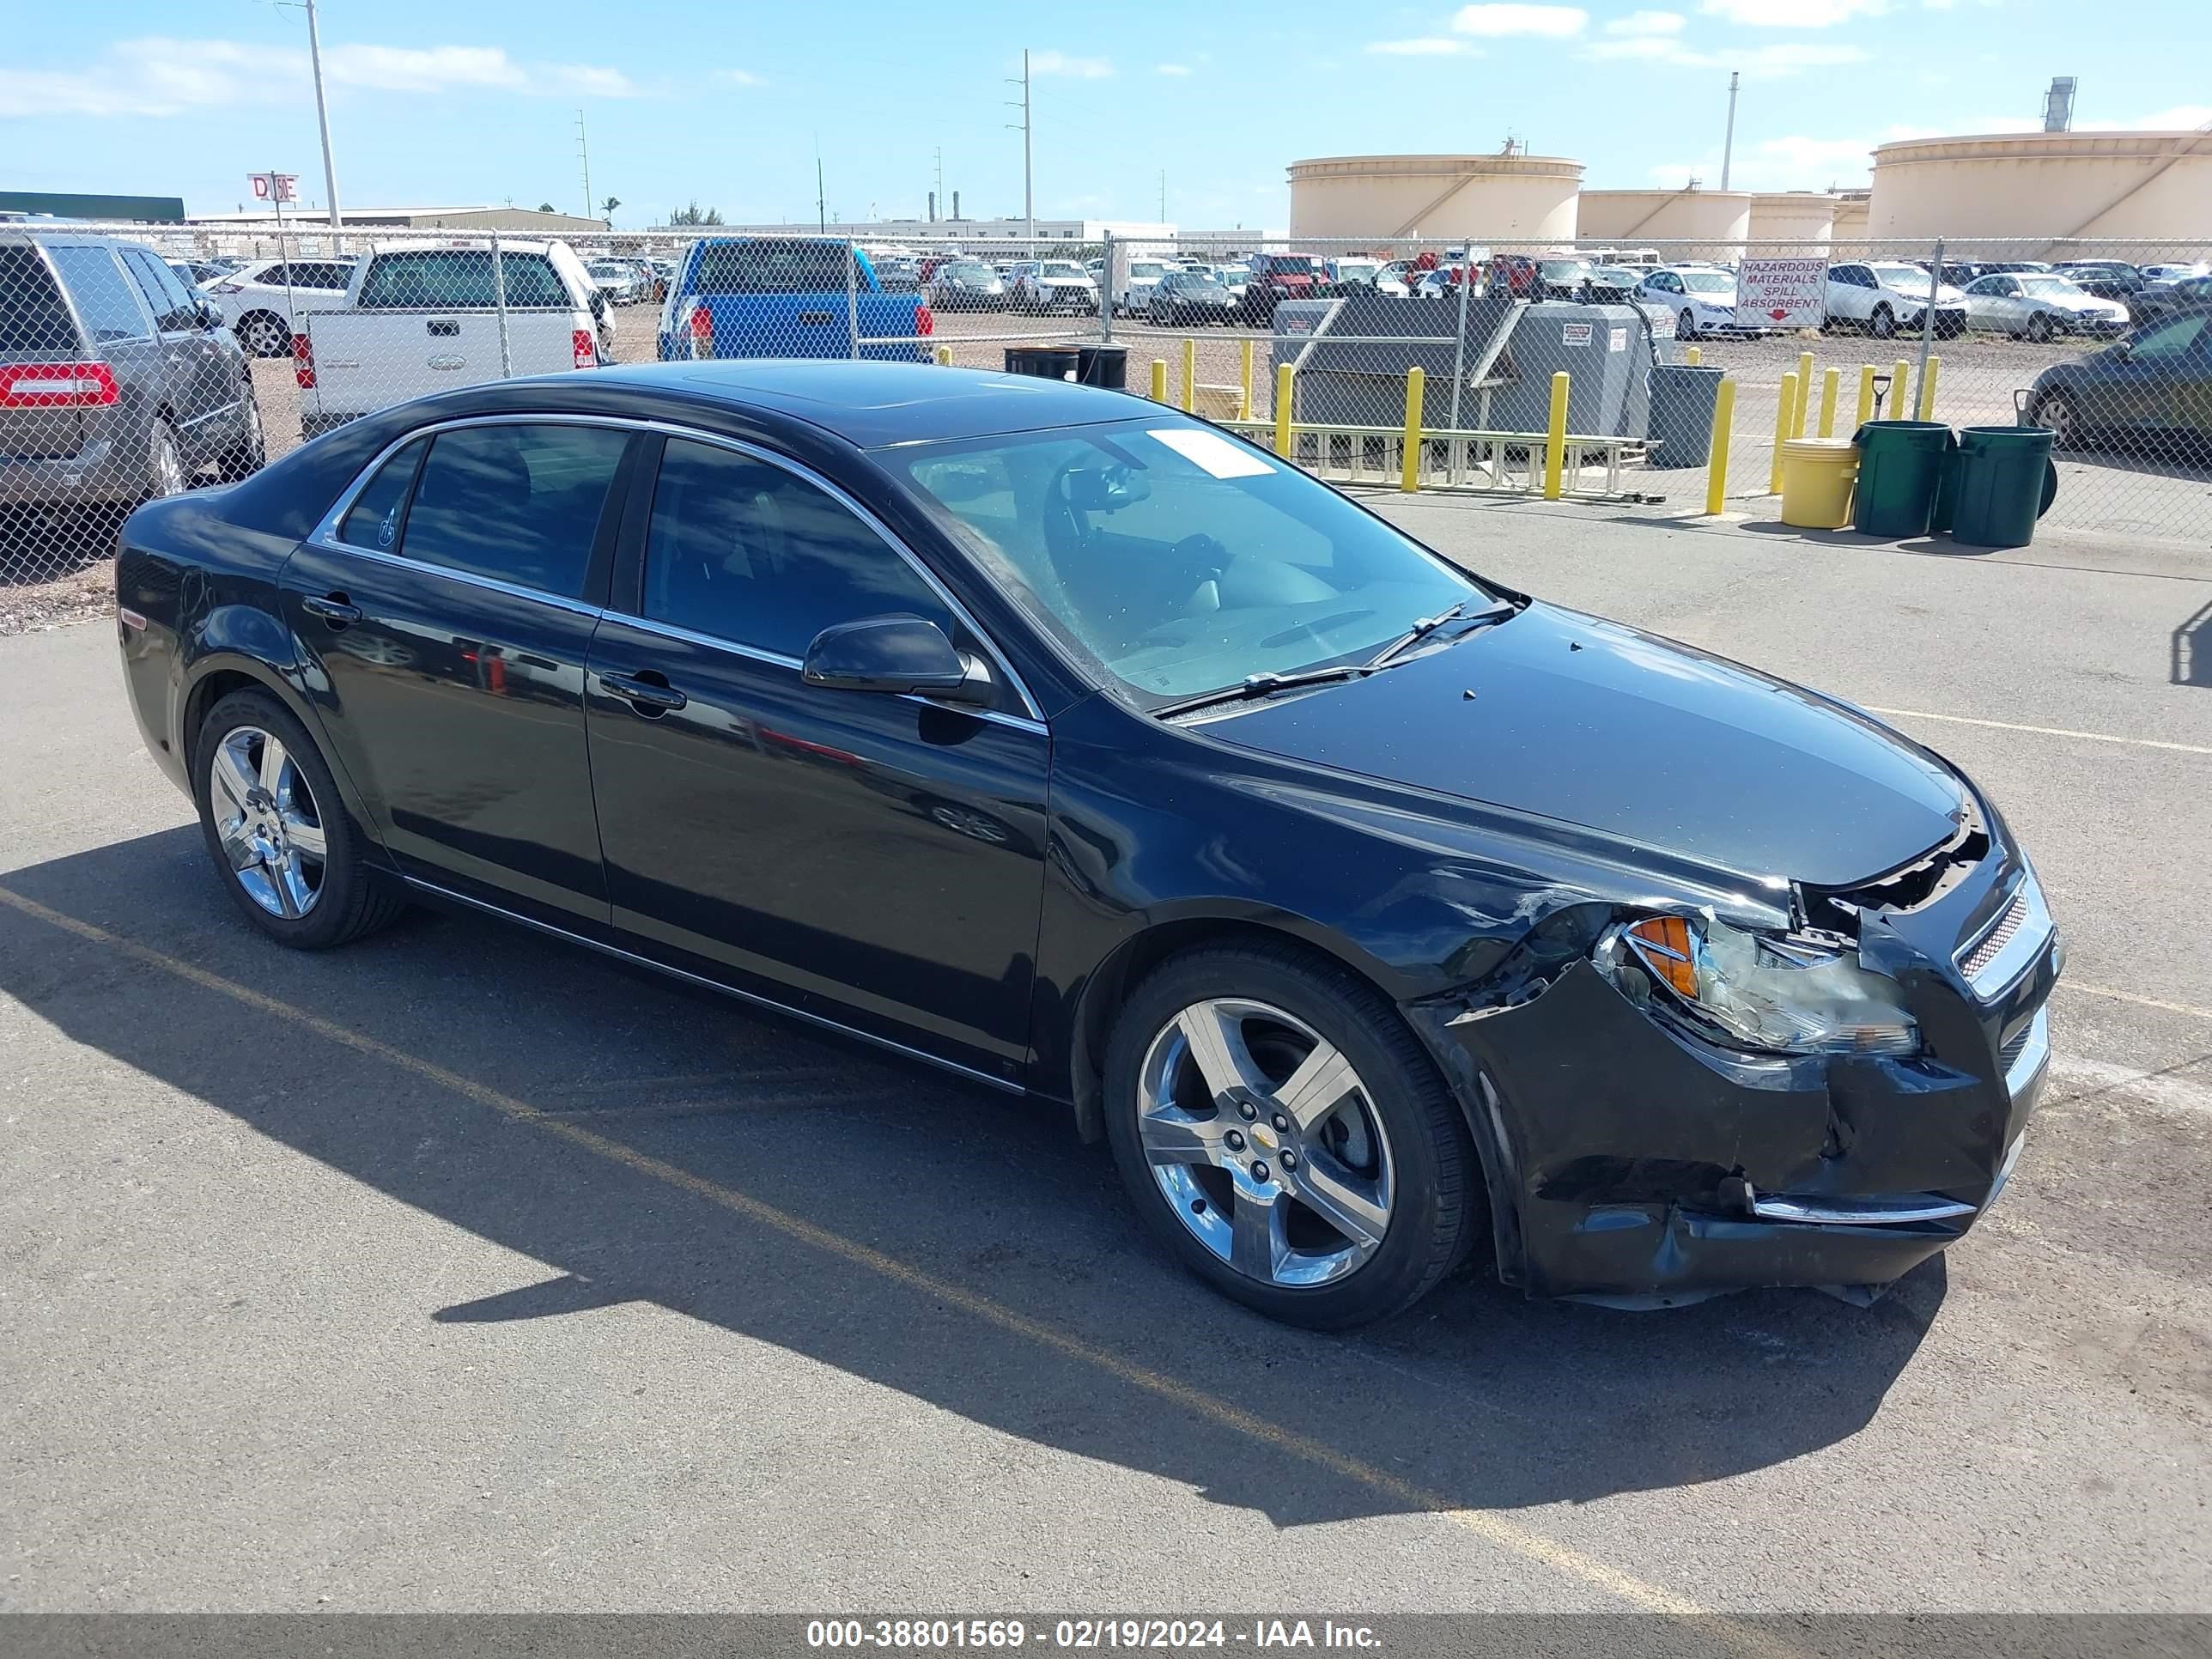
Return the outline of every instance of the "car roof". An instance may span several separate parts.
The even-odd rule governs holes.
[[[1133,419],[1162,411],[1149,401],[1111,390],[1036,377],[921,364],[842,360],[759,360],[622,366],[592,371],[588,376],[553,375],[538,383],[551,389],[578,378],[647,393],[659,391],[802,421],[864,449]]]

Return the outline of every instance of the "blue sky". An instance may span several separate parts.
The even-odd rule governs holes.
[[[1063,7],[1009,0],[806,6],[756,0],[680,6],[665,0],[325,0],[319,9],[342,202],[362,205],[583,203],[574,118],[586,116],[593,195],[621,198],[617,225],[650,224],[693,197],[733,220],[811,216],[817,140],[831,212],[847,222],[923,212],[941,145],[945,180],[971,217],[1022,211],[1020,148],[1005,78],[1032,51],[1039,216],[1155,217],[1165,168],[1168,216],[1188,226],[1282,226],[1287,216],[1284,164],[1300,156],[1387,150],[1491,151],[1507,137],[1585,161],[1591,188],[1717,181],[1728,72],[1743,72],[1734,183],[1758,189],[1863,184],[1872,143],[1917,134],[2032,129],[2051,74],[2081,77],[2078,126],[2191,125],[2212,120],[2201,51],[2143,52],[2143,40],[2201,39],[2201,15],[2182,0],[2137,0],[2110,29],[2073,0],[1661,0],[1660,5],[1361,4],[1358,0],[1272,0],[1264,5],[1144,0]],[[246,196],[245,173],[278,166],[323,196],[301,10],[263,0],[26,4],[9,21],[10,68],[0,76],[0,187],[181,194],[192,211],[230,210]]]

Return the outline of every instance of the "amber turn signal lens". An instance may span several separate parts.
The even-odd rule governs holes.
[[[1681,996],[1694,999],[1698,994],[1698,982],[1688,922],[1680,916],[1647,918],[1631,926],[1627,931],[1644,963]]]

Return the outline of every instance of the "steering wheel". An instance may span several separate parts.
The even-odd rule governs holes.
[[[1189,574],[1193,586],[1217,579],[1224,573],[1232,557],[1224,545],[1211,534],[1198,532],[1177,540],[1169,550],[1178,569]]]

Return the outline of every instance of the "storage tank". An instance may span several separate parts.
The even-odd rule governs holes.
[[[1753,196],[1748,192],[1706,190],[1694,186],[1679,190],[1601,190],[1583,191],[1578,209],[1581,240],[1631,247],[1650,244],[1661,246],[1662,252],[1687,258],[1709,258],[1738,250],[1748,237]],[[1669,250],[1662,245],[1670,242],[1686,245]]]
[[[1572,159],[1515,153],[1474,155],[1404,155],[1329,157],[1296,161],[1288,167],[1292,239],[1351,238],[1385,242],[1419,235],[1425,240],[1541,245],[1571,242],[1577,235],[1577,198],[1584,166]]]
[[[1863,251],[1869,236],[1869,192],[1863,190],[1841,192],[1838,198],[1832,226],[1831,246],[1841,257],[1850,257]]]
[[[1883,145],[1875,151],[1869,230],[1875,238],[2029,239],[2046,248],[2076,239],[2121,237],[2148,244],[2201,242],[2212,222],[2212,131],[2076,131],[1911,139]]]
[[[1769,254],[1826,255],[1831,246],[1838,198],[1822,192],[1796,191],[1753,193],[1751,202],[1748,234],[1750,242]]]

